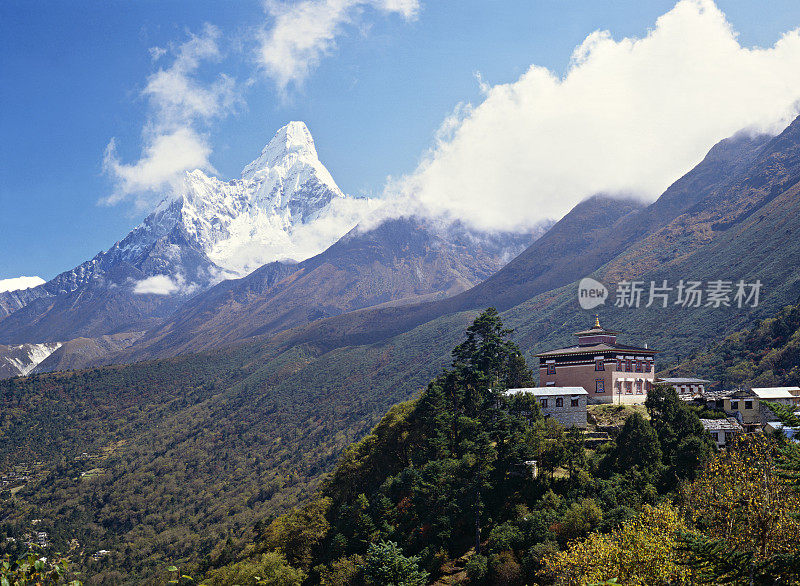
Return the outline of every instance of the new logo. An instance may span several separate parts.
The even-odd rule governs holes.
[[[588,310],[604,304],[608,296],[608,290],[605,285],[591,278],[587,277],[579,281],[578,290],[578,300],[582,309]]]

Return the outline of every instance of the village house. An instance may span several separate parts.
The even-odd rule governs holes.
[[[753,388],[752,391],[757,395],[760,400],[778,403],[791,407],[800,406],[800,387],[765,387],[763,388]]]
[[[535,388],[517,388],[508,390],[503,394],[510,396],[522,393],[531,395],[537,400],[542,416],[546,418],[551,417],[566,427],[577,427],[585,429],[587,425],[587,403],[588,393],[583,387],[537,387]]]
[[[728,417],[732,417],[738,421],[746,432],[752,432],[759,431],[764,421],[764,414],[758,396],[751,391],[738,389],[730,391],[707,392],[702,400],[707,408],[724,412]]]
[[[536,355],[539,360],[540,387],[580,387],[587,391],[588,403],[610,403],[643,404],[654,382],[654,355],[657,351],[642,347],[617,343],[618,332],[604,329],[596,316],[594,327],[575,333],[579,342],[574,346],[543,352]]]
[[[718,448],[722,448],[731,443],[736,435],[744,432],[743,428],[734,417],[730,417],[718,419],[700,419],[702,425],[708,431],[715,442]]]
[[[794,442],[800,441],[800,427],[791,427],[785,426],[781,421],[769,421],[764,426],[764,434],[773,434],[779,432],[784,434],[786,438]]]
[[[685,397],[687,396],[692,397],[704,396],[706,390],[706,386],[712,381],[696,378],[658,378],[655,383],[663,383],[673,387],[680,397]]]

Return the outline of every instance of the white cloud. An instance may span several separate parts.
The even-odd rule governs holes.
[[[116,190],[104,199],[104,203],[112,204],[121,201],[134,194],[140,197],[139,204],[146,205],[150,200],[150,193],[176,185],[183,171],[190,169],[201,168],[205,169],[210,167],[208,160],[211,150],[206,140],[190,128],[179,128],[169,133],[155,136],[145,148],[140,159],[134,164],[121,164],[115,150],[116,144],[113,139],[109,142],[104,158],[104,169],[115,177]]]
[[[209,258],[234,276],[240,277],[271,261],[301,261],[321,253],[382,205],[380,200],[348,197],[333,199],[328,207],[307,222],[295,224],[288,229],[272,225],[276,218],[261,214],[254,220],[242,215],[229,226],[230,236],[216,244],[209,253]]]
[[[139,294],[145,294],[168,295],[178,291],[179,287],[175,280],[167,275],[160,274],[146,278],[135,283],[134,288],[134,293]]]
[[[491,86],[479,78],[485,98],[478,106],[460,105],[441,127],[433,147],[413,173],[387,184],[387,195],[417,201],[431,211],[461,218],[483,229],[513,229],[529,226],[546,217],[560,217],[583,198],[595,193],[632,193],[651,200],[700,160],[713,144],[745,127],[777,132],[795,116],[800,89],[800,34],[797,29],[786,33],[770,48],[743,48],[725,17],[711,0],[683,0],[659,19],[645,37],[615,40],[608,31],[594,32],[575,50],[570,68],[562,79],[535,64],[514,83]]]
[[[158,60],[167,53],[167,49],[158,46],[154,46],[148,50],[153,61],[157,61]]]
[[[21,276],[16,278],[0,279],[0,292],[5,292],[22,290],[38,286],[45,283],[44,279],[37,276],[28,277],[26,276]]]
[[[141,94],[148,101],[149,117],[142,131],[143,143],[141,158],[132,163],[122,163],[117,155],[115,138],[110,140],[104,156],[104,170],[113,179],[115,186],[113,193],[102,199],[101,203],[112,204],[131,198],[141,207],[148,206],[166,190],[176,187],[183,173],[188,170],[200,169],[214,171],[209,159],[212,150],[207,137],[202,130],[210,121],[227,115],[238,103],[234,80],[225,74],[220,74],[210,83],[204,83],[198,74],[199,67],[205,61],[218,60],[221,56],[218,44],[220,33],[216,27],[207,24],[200,35],[191,34],[186,42],[172,49],[175,58],[170,65],[151,74]],[[154,47],[149,51],[154,60],[158,60],[166,53],[165,49]]]
[[[342,34],[344,26],[354,23],[366,7],[388,14],[398,14],[407,19],[415,18],[419,9],[419,0],[304,0],[290,5],[276,0],[267,0],[265,8],[274,21],[271,28],[262,32],[257,58],[265,73],[275,81],[282,91],[290,84],[302,83],[325,55],[329,54],[335,47],[335,39]]]
[[[189,294],[195,292],[198,288],[197,284],[193,283],[187,283],[183,275],[179,274],[173,277],[163,274],[158,274],[141,280],[134,283],[133,292],[139,294],[170,295],[174,293]]]

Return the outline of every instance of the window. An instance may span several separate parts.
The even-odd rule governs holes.
[[[548,375],[552,375],[556,374],[556,367],[554,363],[552,364],[547,364],[547,373]]]
[[[548,400],[546,399],[541,399],[540,401],[541,407],[546,408],[547,408],[548,404]]]
[[[745,410],[752,410],[753,406],[753,404],[752,400],[747,400],[749,401],[745,401]]]
[[[637,360],[635,364],[635,372],[642,372],[642,362],[639,360]]]
[[[623,371],[623,359],[619,357],[616,360],[616,370],[619,371]]]
[[[595,362],[595,371],[604,371],[604,364],[603,359],[596,359]]]
[[[559,398],[556,398],[556,407],[563,407],[563,398]]]
[[[595,392],[598,393],[603,393],[605,392],[604,383],[604,379],[596,379],[596,385]]]
[[[632,381],[626,381],[625,384],[625,390],[626,394],[632,394],[633,392],[633,385]]]
[[[579,405],[579,398],[574,398],[572,399],[571,400],[571,406],[574,407],[578,407]]]
[[[718,432],[711,432],[711,435],[715,442],[717,442],[719,438]]]
[[[636,381],[636,390],[637,394],[643,394],[643,388],[642,381],[640,380],[638,381]]]
[[[730,406],[731,410],[738,410],[739,406],[739,404],[738,400],[733,400],[730,402],[731,408]]]
[[[626,359],[626,371],[628,372],[632,372],[632,360],[628,359],[627,361]]]

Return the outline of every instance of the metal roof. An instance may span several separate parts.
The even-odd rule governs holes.
[[[797,398],[800,393],[800,387],[770,387],[766,388],[752,388],[752,391],[761,399],[792,399]],[[790,391],[794,391],[799,394],[794,394]]]
[[[588,395],[588,392],[582,387],[554,387],[519,388],[509,389],[503,393],[506,395],[512,395],[522,393],[530,393],[537,397],[542,396],[565,395]]]
[[[672,384],[692,384],[707,383],[712,382],[704,379],[692,378],[659,378],[656,382],[664,382]]]

